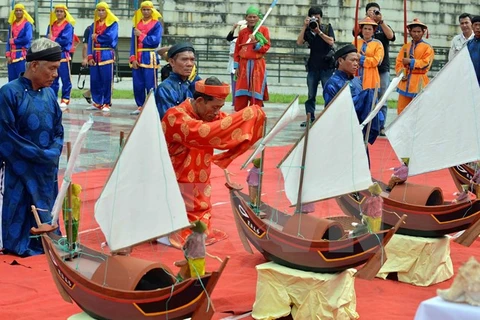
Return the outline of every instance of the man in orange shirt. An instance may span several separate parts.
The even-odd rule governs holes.
[[[237,157],[249,149],[256,141],[262,137],[266,115],[258,105],[252,105],[230,115],[220,111],[230,91],[230,86],[213,77],[196,82],[193,98],[189,98],[179,105],[168,109],[161,121],[171,159],[186,207],[190,223],[199,219],[207,225],[207,245],[211,244],[226,238],[226,234],[222,231],[211,228],[211,186],[210,182],[211,164],[214,163],[221,168],[225,168]],[[170,244],[178,248],[182,247],[191,230],[187,229],[169,236]],[[225,150],[225,152],[214,155],[214,149]]]
[[[403,70],[405,76],[399,84],[397,90],[399,94],[397,109],[397,114],[400,114],[403,110],[410,102],[429,82],[427,74],[432,64],[434,57],[434,50],[431,45],[423,41],[423,36],[427,30],[427,26],[417,19],[407,25],[412,42],[403,45],[397,56],[395,69],[397,74]]]

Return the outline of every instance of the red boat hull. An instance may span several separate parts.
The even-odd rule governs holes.
[[[274,220],[281,226],[290,216],[280,212],[263,204],[261,210],[267,214],[267,218],[259,219],[245,200],[247,196],[231,188],[230,193],[234,217],[239,223],[242,232],[251,244],[269,260],[288,267],[302,270],[318,272],[340,272],[352,267],[356,267],[365,263],[384,245],[383,240],[389,232],[395,232],[391,230],[386,230],[378,233],[368,234],[357,237],[332,241],[324,240],[318,241],[305,239],[300,237],[287,234],[271,226],[265,221]]]
[[[67,264],[61,256],[62,252],[57,248],[52,239],[53,235],[43,235],[42,239],[45,251],[54,280],[60,293],[65,298],[67,294],[79,307],[92,317],[96,319],[183,319],[191,316],[202,301],[205,294],[204,290],[207,286],[212,274],[208,274],[198,279],[189,279],[171,286],[155,290],[139,291],[120,290],[110,287],[103,286],[94,282]],[[82,246],[83,261],[78,260],[78,270],[84,265],[100,263],[109,256]],[[75,260],[79,257],[73,259],[72,265],[76,264]]]

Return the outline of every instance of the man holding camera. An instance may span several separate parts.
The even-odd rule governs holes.
[[[390,81],[390,71],[389,52],[389,48],[390,42],[395,42],[395,34],[393,30],[390,26],[386,24],[380,11],[380,7],[377,3],[371,2],[366,5],[366,15],[372,19],[376,22],[378,26],[374,33],[374,38],[379,40],[382,44],[384,48],[384,57],[382,62],[378,67],[380,78],[380,87],[378,95],[380,99],[381,98],[389,85]],[[384,105],[381,110],[384,116],[385,124],[387,116],[387,105]],[[385,136],[384,129],[383,126],[380,131],[380,136]]]
[[[308,12],[308,16],[305,18],[303,27],[298,36],[296,44],[301,45],[307,42],[310,49],[310,53],[308,61],[306,65],[307,73],[308,98],[305,104],[306,114],[310,113],[312,123],[315,119],[315,109],[317,90],[320,81],[324,89],[326,83],[333,73],[334,69],[333,47],[335,39],[333,28],[330,24],[324,25],[321,24],[323,13],[320,7],[311,7]],[[301,124],[302,128],[306,126],[306,121]]]

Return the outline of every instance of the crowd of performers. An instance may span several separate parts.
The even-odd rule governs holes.
[[[261,23],[262,15],[258,8],[251,6],[245,11],[245,20],[236,37],[232,37],[237,23],[228,36],[232,42],[232,88],[215,77],[201,79],[197,73],[194,48],[191,43],[181,42],[169,47],[161,47],[163,31],[162,16],[150,1],[144,1],[134,13],[129,62],[131,67],[136,108],[131,114],[139,114],[149,92],[153,90],[173,166],[186,206],[189,220],[196,223],[196,238],[207,245],[226,238],[225,232],[211,227],[212,208],[210,175],[212,162],[223,169],[261,138],[266,116],[262,108],[268,97],[267,77],[265,56],[271,47],[269,29]],[[32,41],[33,20],[22,4],[16,4],[9,17],[10,27],[6,53],[9,83],[0,89],[0,98],[4,107],[0,109],[0,163],[4,163],[0,176],[3,240],[0,245],[7,252],[23,256],[33,255],[43,252],[39,240],[29,236],[30,228],[36,224],[30,212],[31,204],[50,212],[57,192],[57,178],[58,164],[63,145],[63,127],[61,123],[61,110],[69,106],[72,87],[70,64],[75,41],[74,30],[75,21],[65,5],[56,5],[51,13],[45,38]],[[377,88],[381,97],[389,83],[388,45],[396,39],[392,28],[386,23],[377,2],[366,5],[366,15],[353,30],[354,40],[350,44],[332,51],[335,41],[334,28],[329,24],[322,24],[323,13],[319,7],[311,7],[297,40],[298,44],[308,43],[311,50],[307,68],[308,99],[305,108],[314,121],[316,88],[321,81],[326,106],[346,84],[350,87],[359,122],[363,121],[370,112]],[[84,31],[82,64],[90,68],[90,92],[83,95],[92,102],[89,109],[109,112],[112,106],[115,48],[118,42],[118,20],[106,2],[99,2],[95,7],[93,23]],[[424,39],[428,35],[427,26],[417,18],[406,25],[412,41],[405,42],[396,59],[395,71],[405,73],[398,88],[399,98],[397,110],[399,114],[429,81],[427,74],[433,62],[434,50]],[[480,73],[480,18],[462,14],[459,20],[463,33],[452,41],[451,58],[464,46],[468,47],[478,77]],[[187,229],[160,240],[180,248],[188,248],[196,260],[205,251],[190,242],[192,230]],[[372,122],[368,142],[373,143],[382,130],[386,119],[386,110],[382,110]],[[408,170],[408,159],[395,172],[389,188],[405,181]],[[220,110],[231,92],[234,99],[234,114],[226,114]],[[159,86],[158,75],[162,58],[168,61],[169,68]],[[259,177],[249,176],[249,183],[254,197]],[[378,218],[378,201],[370,204],[371,217]],[[371,188],[372,196],[379,196],[378,186]],[[58,95],[60,79],[62,84],[60,101]],[[214,149],[225,150],[219,154],[214,154]],[[43,221],[48,223],[48,216],[44,213]],[[251,205],[259,205],[254,198]]]

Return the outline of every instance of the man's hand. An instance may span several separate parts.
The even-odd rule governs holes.
[[[143,33],[138,29],[136,27],[134,30],[134,35],[138,37],[139,36]]]
[[[250,34],[249,37],[252,42],[255,41],[256,41],[255,35],[254,34]]]
[[[92,39],[92,41],[97,41],[98,34],[95,33],[91,35]]]
[[[304,21],[304,26],[307,27],[308,26],[310,21],[310,17],[308,16],[307,16]]]
[[[132,68],[134,69],[138,69],[139,68],[139,64],[137,60],[133,60],[131,64],[132,64]]]
[[[12,58],[10,57],[8,57],[6,58],[7,64],[11,64],[12,62]]]
[[[88,61],[88,65],[93,66],[97,65],[96,64],[94,60],[95,59],[91,59]]]
[[[87,67],[88,63],[88,62],[87,58],[83,58],[85,59],[82,59],[82,65],[83,67]]]
[[[403,65],[407,67],[410,65],[411,61],[411,59],[409,58],[403,58],[402,61]]]

